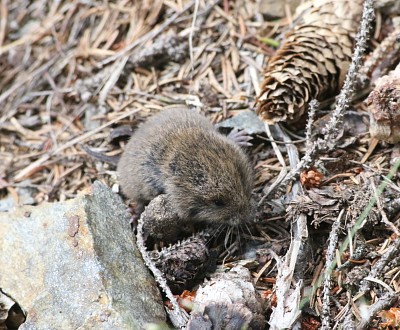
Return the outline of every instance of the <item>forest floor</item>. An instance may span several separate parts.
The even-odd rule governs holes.
[[[290,30],[296,5],[296,0],[271,16],[277,5],[263,5],[256,1],[121,0],[115,3],[103,0],[83,1],[16,0],[0,2],[0,211],[7,211],[10,204],[1,201],[12,199],[15,205],[62,201],[73,198],[99,180],[118,191],[115,167],[86,155],[82,144],[109,156],[120,155],[133,128],[164,107],[175,104],[185,104],[197,108],[215,124],[247,110],[254,110],[266,64]],[[323,289],[311,290],[324,272],[328,242],[333,225],[339,219],[335,257],[337,265],[331,277],[329,311],[333,324],[342,322],[342,317],[350,312],[355,320],[363,320],[363,305],[377,304],[377,310],[370,315],[371,327],[400,325],[399,302],[392,299],[380,306],[381,298],[400,290],[400,259],[396,253],[400,247],[399,228],[400,222],[399,177],[396,173],[380,196],[378,192],[393,164],[395,145],[372,139],[369,133],[369,118],[365,99],[373,86],[368,86],[355,94],[344,122],[343,138],[335,150],[320,155],[311,168],[302,172],[304,194],[286,206],[284,199],[294,184],[278,187],[266,198],[262,198],[279,175],[290,166],[284,144],[277,145],[284,157],[284,166],[266,136],[256,137],[248,151],[256,173],[254,195],[258,203],[257,222],[248,234],[243,234],[242,241],[256,241],[258,253],[251,271],[257,281],[256,287],[268,304],[267,320],[276,302],[276,280],[280,268],[274,256],[285,257],[293,237],[292,224],[301,213],[307,216],[307,250],[295,271],[304,281],[304,297],[310,297],[302,311],[301,323],[304,328],[318,329],[323,306]],[[377,19],[366,54],[371,53],[394,28],[391,15],[377,11]],[[286,125],[285,131],[296,141],[294,145],[302,156],[306,149],[304,124]],[[245,258],[238,248],[219,261],[229,267]],[[355,236],[351,236],[350,244],[344,242],[364,211],[370,208]],[[317,113],[318,119],[335,107],[332,96]],[[368,281],[368,293],[360,294],[365,277]]]

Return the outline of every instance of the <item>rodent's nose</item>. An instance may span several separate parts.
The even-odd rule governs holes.
[[[249,222],[249,214],[236,214],[236,215],[232,217],[229,221],[229,224],[232,226],[238,226],[245,223]]]
[[[251,200],[249,205],[246,205],[239,209],[237,211],[228,221],[231,226],[238,226],[244,224],[253,222],[254,220],[256,208],[256,204]]]
[[[229,221],[229,225],[233,226],[237,226],[241,224],[240,223],[244,220],[241,220],[241,218],[236,216],[232,218]]]

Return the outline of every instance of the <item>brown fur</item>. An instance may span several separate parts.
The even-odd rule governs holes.
[[[183,219],[237,225],[244,221],[248,221],[252,214],[251,193],[253,182],[253,173],[246,155],[237,145],[226,137],[218,133],[207,119],[196,112],[183,108],[176,108],[163,111],[151,118],[134,132],[118,164],[118,173],[121,187],[124,194],[142,205],[146,204],[156,196],[163,193],[169,195],[178,215]]]

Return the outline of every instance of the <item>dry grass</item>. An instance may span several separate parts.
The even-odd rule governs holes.
[[[71,197],[97,179],[109,180],[108,176],[94,169],[92,163],[79,147],[79,143],[88,143],[103,150],[112,148],[106,143],[111,129],[124,124],[134,124],[167,105],[187,102],[198,105],[216,121],[233,114],[233,110],[248,108],[253,105],[263,63],[267,54],[274,51],[256,40],[260,30],[270,30],[275,27],[260,20],[255,3],[237,2],[224,11],[227,4],[216,2],[199,3],[194,32],[190,34],[195,3],[190,1],[122,1],[117,4],[108,4],[102,1],[67,1],[55,2],[40,0],[32,3],[27,1],[13,1],[12,5],[2,2],[2,22],[0,32],[1,75],[0,86],[1,173],[2,187],[12,188],[26,186],[35,188],[34,198],[37,203],[47,200],[60,200]],[[192,36],[192,49],[188,47]]]
[[[79,146],[84,142],[99,151],[112,155],[120,154],[127,136],[119,131],[126,125],[135,125],[167,105],[187,103],[197,107],[215,122],[236,114],[242,109],[253,109],[264,65],[275,49],[260,41],[260,37],[280,39],[292,19],[290,9],[282,19],[269,21],[264,18],[256,1],[199,1],[195,23],[193,19],[196,2],[183,0],[103,1],[83,1],[17,0],[11,1],[1,0],[0,7],[0,193],[11,195],[15,202],[38,204],[44,201],[65,200],[88,188],[94,180],[102,180],[112,187],[116,182],[114,169],[108,165],[91,159]],[[369,183],[367,175],[388,174],[391,149],[389,145],[378,145],[365,133],[348,147],[335,151],[320,161],[328,173],[325,183],[338,192],[359,194]],[[253,234],[255,239],[274,245],[277,252],[289,238],[289,223],[284,223],[281,216],[271,217],[269,205],[259,211],[260,223]],[[282,167],[268,142],[257,142],[251,152],[257,173],[257,193],[274,179]],[[392,239],[387,228],[377,226],[367,239],[382,253],[389,248]],[[259,278],[258,286],[260,290],[273,288],[274,262]],[[322,268],[316,266],[323,262],[316,257],[306,274],[307,279],[317,278]],[[326,223],[310,234],[318,238],[325,235]],[[397,271],[391,270],[392,285],[398,289]],[[331,218],[324,214],[312,223],[319,225],[325,219],[330,224]],[[366,107],[358,100],[353,107],[362,112]],[[313,307],[318,308],[320,302],[317,298]],[[304,152],[304,146],[298,145],[300,152]],[[323,255],[315,247],[315,255]],[[335,278],[336,283],[341,283],[342,278]],[[323,241],[318,247],[327,248]],[[363,165],[365,173],[358,171]]]

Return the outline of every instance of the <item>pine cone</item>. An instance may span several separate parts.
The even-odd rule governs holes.
[[[296,16],[297,26],[288,35],[275,56],[270,59],[262,86],[262,91],[258,99],[258,114],[266,123],[271,124],[281,121],[293,122],[299,120],[305,112],[308,102],[313,99],[322,100],[337,93],[342,84],[350,62],[354,43],[354,38],[358,29],[363,7],[363,0],[316,0],[307,2],[298,8]]]
[[[377,80],[375,89],[371,92],[366,101],[368,107],[368,111],[370,115],[370,132],[371,136],[389,143],[400,143],[400,63],[396,69],[392,71],[389,75],[384,76]]]
[[[157,267],[164,275],[172,292],[179,293],[186,289],[191,288],[200,281],[204,279],[206,272],[207,272],[215,268],[216,262],[216,256],[214,252],[209,250],[205,243],[209,238],[209,234],[199,233],[194,236],[173,245],[160,251],[154,251],[151,253],[152,259]]]

